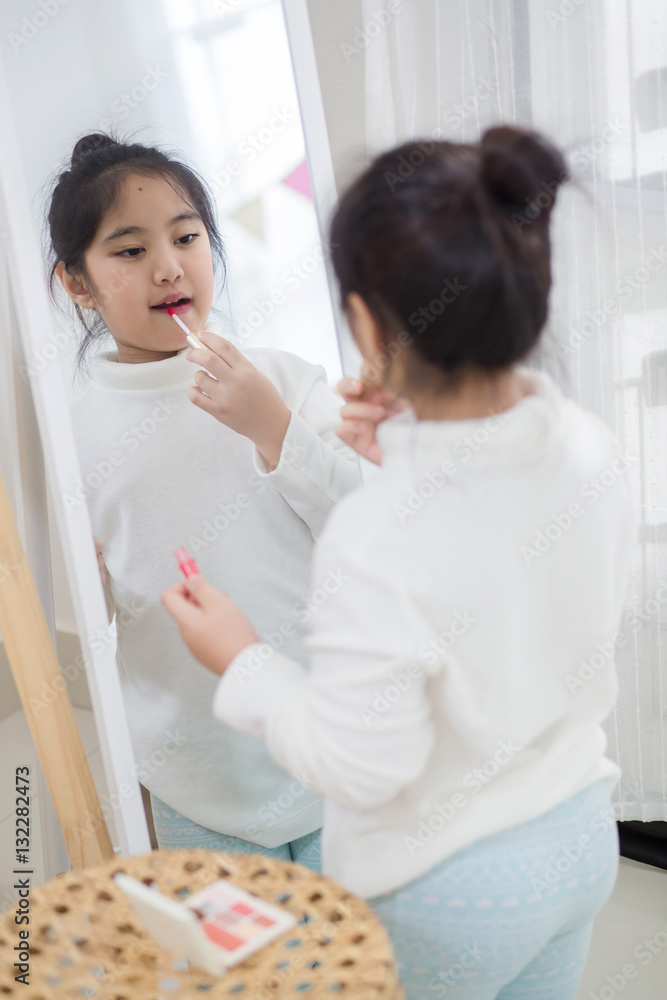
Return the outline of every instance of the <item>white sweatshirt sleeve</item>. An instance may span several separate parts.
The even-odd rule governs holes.
[[[255,447],[254,452],[254,464],[259,477],[280,492],[293,510],[307,524],[315,538],[319,535],[331,508],[347,493],[361,484],[356,453],[337,436],[335,429],[341,422],[341,401],[329,387],[324,376],[325,371],[320,365],[317,370],[322,373],[313,380],[301,405],[291,408],[291,417],[284,440],[278,465],[272,471]]]
[[[314,588],[330,595],[318,609],[314,632],[307,637],[311,666],[310,672],[265,644],[253,644],[235,657],[216,688],[213,711],[221,721],[265,740],[274,759],[301,782],[352,809],[370,809],[391,800],[422,773],[434,746],[435,732],[424,664],[414,660],[407,635],[414,634],[415,623],[405,620],[415,614],[410,598],[395,581],[356,560],[343,557],[328,531],[326,547],[316,546],[313,573]],[[388,688],[401,694],[390,703],[384,696]]]

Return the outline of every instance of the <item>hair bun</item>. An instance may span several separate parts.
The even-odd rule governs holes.
[[[559,186],[570,178],[569,172],[564,158],[560,151],[545,138],[536,132],[511,126],[500,126],[489,129],[483,134],[480,144],[482,154],[481,167],[481,177],[489,192],[499,201],[524,208],[540,194],[540,208],[546,208],[546,217],[551,212]]]
[[[71,163],[73,167],[78,166],[82,161],[86,157],[91,153],[108,146],[117,144],[111,137],[103,133],[91,133],[78,140],[72,152]]]

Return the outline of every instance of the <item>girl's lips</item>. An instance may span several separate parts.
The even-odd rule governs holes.
[[[168,309],[171,309],[176,314],[180,315],[188,311],[191,306],[191,299],[183,298],[181,301],[177,301],[173,303],[168,302],[160,305],[150,307],[155,310],[162,311],[166,314]]]

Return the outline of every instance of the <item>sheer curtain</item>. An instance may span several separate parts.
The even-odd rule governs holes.
[[[576,183],[561,193],[554,219],[554,284],[549,325],[536,364],[547,369],[574,399],[599,414],[613,429],[625,448],[636,505],[638,543],[634,574],[615,654],[620,686],[618,707],[607,724],[608,752],[620,765],[624,774],[617,792],[617,817],[623,820],[667,820],[667,10],[663,0],[646,0],[632,6],[628,0],[514,0],[509,5],[487,0],[405,0],[399,5],[380,0],[363,0],[362,43],[366,54],[366,124],[369,155],[409,138],[434,136],[461,141],[477,140],[481,130],[502,120],[543,130],[566,152]]]

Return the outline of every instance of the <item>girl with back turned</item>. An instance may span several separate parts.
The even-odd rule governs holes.
[[[514,127],[487,130],[478,144],[436,143],[415,172],[392,190],[387,178],[421,146],[413,142],[379,156],[342,198],[331,228],[334,267],[355,340],[367,362],[389,357],[379,394],[390,407],[402,396],[411,406],[379,423],[369,418],[365,402],[349,402],[342,436],[382,464],[376,479],[339,502],[314,550],[313,586],[334,565],[346,580],[321,609],[309,632],[310,674],[276,649],[259,672],[246,669],[258,639],[248,643],[247,622],[232,601],[199,577],[169,590],[163,597],[192,653],[220,678],[213,705],[218,719],[264,739],[274,758],[293,774],[305,767],[325,799],[323,871],[370,901],[392,936],[408,1000],[442,996],[480,1000],[573,1000],[584,966],[594,917],[611,892],[617,873],[618,842],[610,798],[619,770],[606,756],[602,723],[613,707],[617,686],[611,659],[585,684],[575,684],[580,664],[617,631],[632,557],[634,530],[630,499],[616,443],[603,423],[565,398],[549,378],[520,364],[535,346],[546,319],[550,279],[549,217],[567,168],[559,152],[542,137]],[[592,504],[587,484],[606,469],[619,469],[614,485]]]

